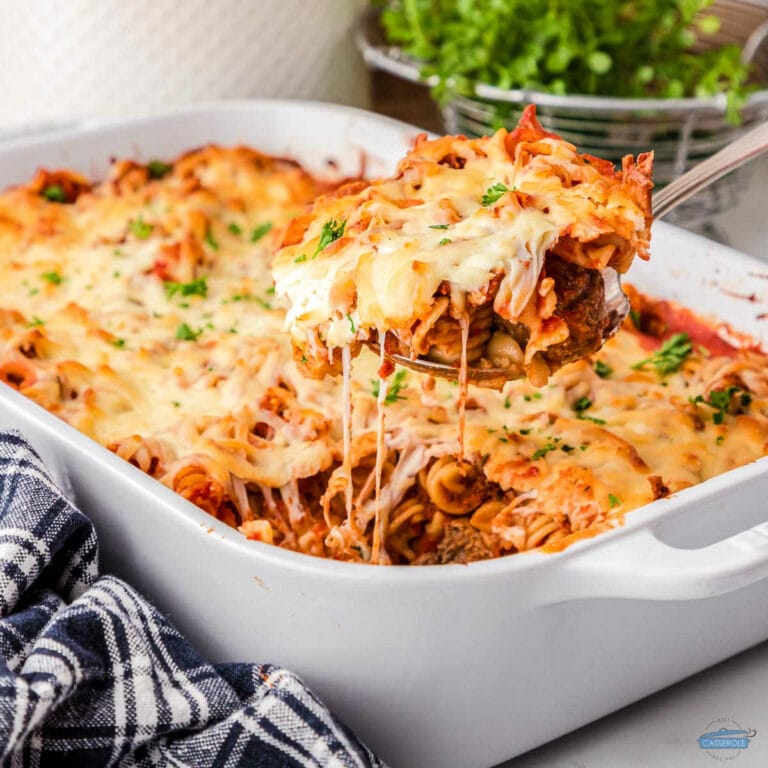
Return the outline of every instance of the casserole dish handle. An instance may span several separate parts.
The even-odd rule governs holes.
[[[684,549],[671,546],[661,541],[650,526],[627,532],[588,551],[574,553],[559,574],[558,598],[567,593],[566,599],[595,598],[599,597],[656,600],[681,600],[702,599],[734,591],[768,577],[768,521],[699,549]]]

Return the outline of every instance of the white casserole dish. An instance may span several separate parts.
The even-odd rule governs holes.
[[[381,568],[320,560],[247,540],[4,385],[0,387],[0,426],[21,428],[94,521],[101,538],[104,568],[126,577],[146,592],[212,660],[271,661],[295,669],[391,766],[489,766],[567,732],[768,638],[768,526],[764,500],[768,492],[768,459],[761,460],[628,514],[625,526],[551,555],[533,553],[466,565]],[[295,157],[317,172],[330,157],[346,172],[356,172],[364,150],[370,174],[391,169],[417,129],[360,111],[324,104],[266,101],[196,107],[157,118],[103,126],[0,146],[0,188],[29,178],[38,166],[70,166],[98,177],[104,173],[109,156],[168,157],[205,142],[249,143],[267,152]],[[656,223],[651,263],[633,266],[632,283],[653,295],[676,300],[768,341],[768,274],[766,265],[677,228]]]

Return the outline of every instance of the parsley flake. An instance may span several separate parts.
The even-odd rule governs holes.
[[[507,192],[514,191],[514,186],[511,191],[504,183],[496,183],[487,189],[486,193],[482,197],[481,204],[485,207],[489,206],[496,202]]]
[[[632,370],[644,370],[646,365],[652,365],[658,374],[663,376],[680,370],[685,360],[692,352],[693,346],[687,333],[679,333],[674,335],[663,344],[660,349],[648,358],[637,363],[632,366]]]
[[[207,297],[207,279],[205,276],[186,283],[170,281],[165,281],[164,284],[166,294],[169,299],[178,294],[183,297],[195,296]]]
[[[236,222],[231,222],[228,226],[229,232],[236,236],[240,236],[242,233],[242,229]]]
[[[604,379],[610,377],[613,372],[613,368],[608,365],[600,360],[596,360],[594,365],[594,369],[596,373],[599,377]]]
[[[159,160],[152,160],[147,165],[148,174],[150,179],[157,180],[162,178],[170,173],[173,169],[172,165]]]
[[[142,216],[139,217],[131,221],[129,225],[130,231],[139,239],[147,239],[151,234],[155,226],[143,220]]]
[[[694,405],[703,404],[715,410],[712,416],[714,424],[722,424],[735,396],[739,393],[738,398],[738,406],[743,409],[748,407],[752,400],[751,395],[747,392],[736,386],[731,386],[724,390],[710,390],[708,400],[701,395],[688,399]]]
[[[428,228],[438,230],[447,230],[449,225],[447,224],[435,224],[433,225],[429,225]]]
[[[43,189],[42,196],[47,200],[51,202],[64,203],[66,202],[66,195],[60,184],[50,184]]]
[[[451,243],[453,241],[449,238],[444,238],[440,240],[438,244],[439,246],[443,246]]]
[[[387,392],[384,398],[384,404],[388,405],[406,398],[399,393],[406,385],[407,371],[401,370],[395,373],[387,388]],[[378,398],[380,390],[380,382],[377,380],[371,380],[373,397]]]
[[[301,254],[300,256],[294,259],[294,263],[300,263],[304,262],[308,259],[307,258],[306,254]]]
[[[199,329],[195,331],[186,323],[182,323],[176,330],[175,338],[178,340],[191,341],[196,341],[203,331],[203,329]]]
[[[608,494],[609,508],[613,508],[622,504],[622,501],[618,497],[613,494]]]
[[[124,348],[126,344],[126,340],[123,338],[119,338],[117,339],[116,339],[111,342],[112,346],[116,347],[116,348],[120,349]]]
[[[350,329],[353,334],[356,333],[356,329],[354,321],[351,315],[352,314],[347,314],[346,317],[349,322],[350,326]]]
[[[218,251],[220,247],[218,242],[215,238],[209,226],[206,230],[204,239],[205,243],[215,251]]]
[[[63,281],[64,278],[56,271],[51,271],[50,272],[42,273],[40,277],[47,282],[52,285],[60,285]]]
[[[32,321],[27,324],[27,327],[37,327],[45,325],[45,322],[36,315],[32,317]]]
[[[338,224],[334,219],[330,219],[322,225],[321,234],[315,251],[311,257],[314,258],[329,245],[339,239],[343,236],[346,224],[346,219]]]
[[[260,224],[252,231],[250,239],[251,242],[257,242],[270,232],[273,226],[272,222],[264,222]]]

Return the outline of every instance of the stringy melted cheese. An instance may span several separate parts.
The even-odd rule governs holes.
[[[461,562],[563,542],[613,525],[621,514],[652,500],[654,475],[672,493],[766,454],[768,429],[768,359],[752,351],[712,357],[697,347],[678,372],[662,378],[653,369],[633,370],[632,365],[651,355],[653,342],[627,325],[598,355],[613,372],[600,379],[590,360],[564,367],[539,391],[524,382],[509,382],[501,393],[470,388],[466,414],[465,475],[455,473],[458,386],[399,371],[378,394],[386,418],[381,428],[374,388],[380,360],[364,349],[351,370],[350,472],[342,466],[342,382],[336,379],[308,380],[297,370],[284,326],[287,314],[271,293],[270,260],[287,224],[323,188],[297,167],[242,149],[207,148],[181,158],[165,178],[148,181],[146,169],[118,162],[107,179],[69,205],[44,200],[40,181],[0,194],[0,379],[250,537],[315,555],[369,563],[374,555],[374,518],[379,520],[381,562]],[[743,407],[737,397],[718,425],[709,407],[691,404],[689,398],[736,385],[752,395]],[[204,279],[207,295],[169,295],[168,280],[185,284]],[[445,232],[428,230],[413,237],[423,250]],[[474,181],[469,197],[496,178],[491,170]],[[254,243],[251,234],[267,221],[273,229]],[[351,520],[347,520],[348,473],[353,479]],[[376,447],[379,428],[385,443],[377,473]],[[480,228],[487,215],[480,210],[468,226]],[[583,397],[590,401],[589,410],[574,410]],[[501,179],[525,187],[523,177]]]

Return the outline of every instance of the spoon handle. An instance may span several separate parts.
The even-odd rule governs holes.
[[[768,150],[768,122],[764,122],[727,145],[711,157],[696,165],[690,170],[653,195],[653,210],[654,218],[661,218],[690,197],[728,173]]]

